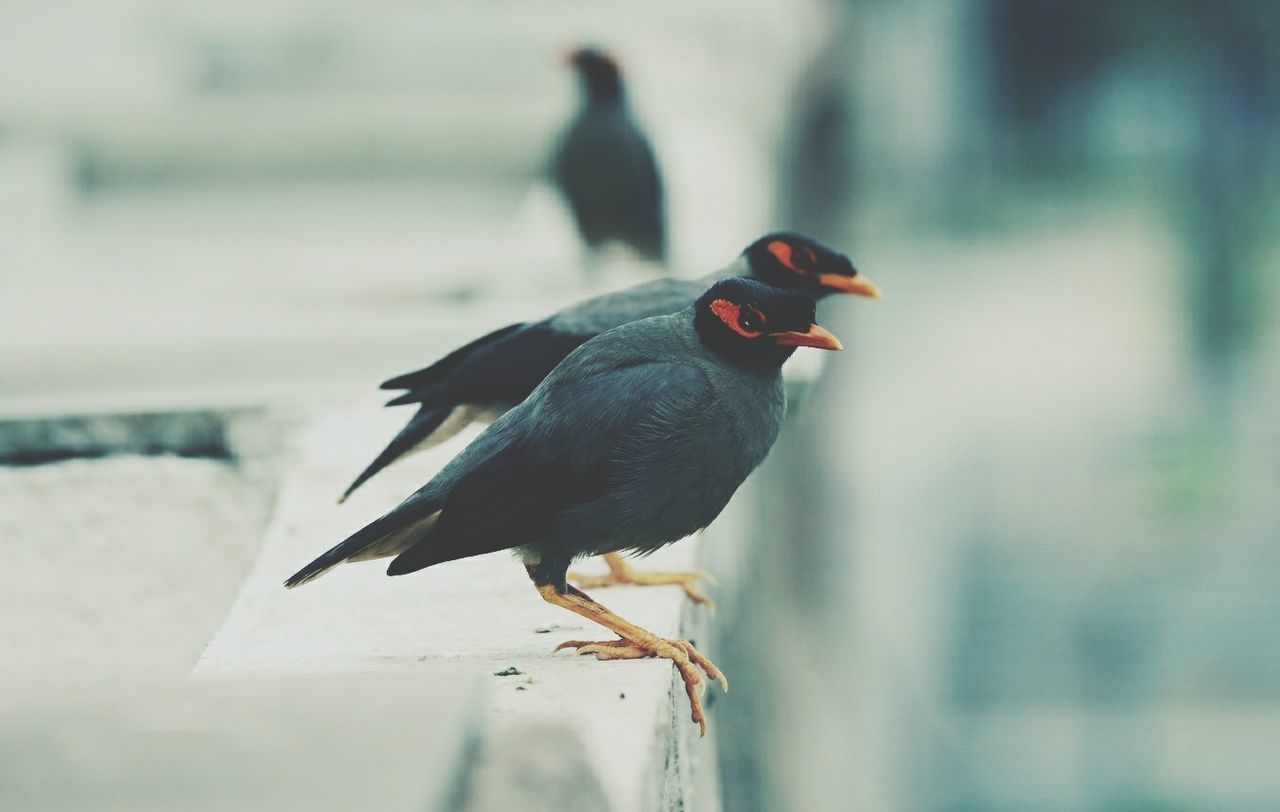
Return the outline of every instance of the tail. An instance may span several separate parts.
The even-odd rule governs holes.
[[[388,407],[411,404],[418,404],[425,405],[433,401],[438,401],[444,397],[448,397],[447,384],[441,385],[432,384],[406,391],[387,401],[384,405]]]
[[[284,582],[284,586],[291,589],[314,580],[340,564],[349,561],[360,561],[399,555],[421,541],[431,532],[439,516],[438,504],[433,500],[407,501],[389,513],[371,523],[305,566]]]
[[[401,431],[392,440],[388,445],[357,477],[338,500],[341,505],[355,490],[376,474],[397,460],[406,455],[419,445],[431,437],[457,407],[450,404],[436,407],[422,407]]]

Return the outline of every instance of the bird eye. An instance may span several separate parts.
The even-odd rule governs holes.
[[[739,318],[739,327],[746,332],[761,332],[764,325],[762,315],[752,308],[744,308]]]

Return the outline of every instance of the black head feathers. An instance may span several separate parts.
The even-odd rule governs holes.
[[[695,302],[695,327],[700,339],[712,350],[735,365],[765,369],[777,369],[799,345],[826,349],[840,349],[841,345],[835,337],[815,323],[815,304],[811,295],[782,289],[749,278],[737,277],[717,282]]]
[[[804,291],[817,299],[832,293],[840,292],[879,298],[879,291],[873,283],[859,275],[849,258],[808,236],[794,232],[773,232],[755,241],[744,251],[752,276],[775,286]]]
[[[578,72],[581,79],[586,101],[589,103],[618,101],[623,98],[623,86],[619,68],[613,57],[600,49],[589,47],[582,47],[569,54],[569,62]]]

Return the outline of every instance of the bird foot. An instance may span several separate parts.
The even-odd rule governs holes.
[[[711,573],[701,570],[666,572],[647,572],[635,570],[621,560],[605,556],[611,572],[604,575],[592,575],[570,572],[566,578],[581,589],[587,589],[626,584],[642,586],[669,585],[680,585],[690,600],[697,604],[704,605],[714,614],[715,602],[699,588],[699,580],[715,586],[716,580]]]
[[[707,724],[700,695],[705,691],[705,682],[699,669],[709,678],[718,681],[725,692],[729,689],[727,679],[711,660],[702,654],[687,640],[655,638],[650,641],[633,642],[625,639],[609,641],[585,641],[573,640],[560,643],[554,651],[573,647],[577,654],[594,654],[598,660],[660,658],[669,659],[681,674],[691,706],[691,719],[700,726],[700,735],[705,735]]]

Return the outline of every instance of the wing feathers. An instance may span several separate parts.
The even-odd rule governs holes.
[[[524,323],[516,323],[496,330],[452,352],[430,366],[389,379],[379,386],[383,389],[419,389],[441,381],[468,356],[478,348],[498,340],[524,326]]]
[[[286,587],[293,588],[309,582],[321,576],[337,565],[377,548],[384,549],[395,547],[402,543],[406,546],[416,543],[429,534],[436,522],[434,514],[438,512],[438,505],[434,500],[411,497],[395,509],[361,529],[308,564],[284,582]]]

